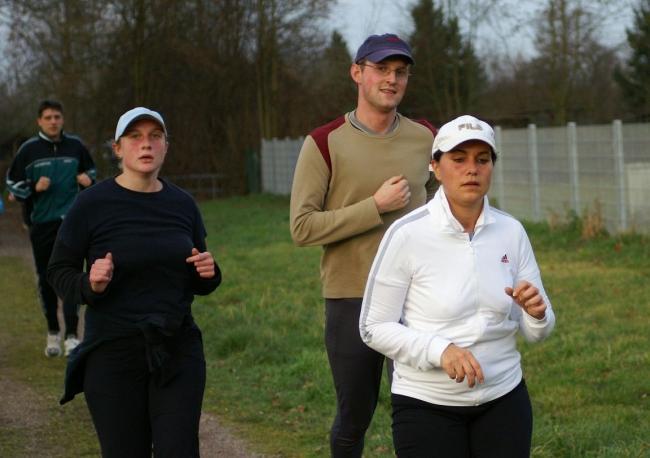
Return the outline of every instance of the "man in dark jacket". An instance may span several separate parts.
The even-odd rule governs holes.
[[[57,296],[47,281],[46,274],[47,266],[58,230],[63,218],[80,190],[94,184],[96,173],[94,163],[87,149],[78,137],[63,132],[64,117],[62,103],[45,99],[39,106],[37,122],[39,127],[38,135],[31,138],[21,145],[8,171],[6,182],[9,191],[30,210],[25,217],[28,222],[31,242],[38,278],[39,295],[47,322],[48,332],[45,353],[49,357],[62,355],[60,329],[57,317]],[[66,337],[64,344],[66,357],[79,343],[77,338],[78,304],[63,303],[65,321]]]

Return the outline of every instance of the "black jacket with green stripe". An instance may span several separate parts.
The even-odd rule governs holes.
[[[31,212],[29,216],[32,224],[44,223],[63,218],[80,190],[80,186],[77,182],[77,174],[86,173],[94,183],[96,178],[96,171],[94,163],[87,149],[78,136],[62,133],[58,141],[53,141],[40,132],[37,136],[31,138],[21,145],[7,173],[6,183],[8,189],[20,201],[31,201]],[[46,191],[40,192],[35,192],[35,186],[41,176],[49,177],[50,185]]]

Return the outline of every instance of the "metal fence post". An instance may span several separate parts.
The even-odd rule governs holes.
[[[500,126],[495,126],[495,138],[496,146],[498,157],[496,163],[496,173],[497,195],[498,205],[501,210],[506,210],[505,198],[504,179],[503,161],[502,138],[502,131]]]
[[[290,195],[290,181],[291,181],[289,177],[291,169],[290,160],[290,152],[293,142],[291,138],[285,137],[283,141],[282,150],[283,161],[282,190],[282,194],[286,195]]]
[[[277,195],[278,191],[278,172],[277,149],[277,138],[272,138],[270,141],[271,146],[270,153],[271,151],[272,175],[272,192]]]
[[[537,221],[541,220],[540,200],[539,177],[538,160],[537,139],[536,124],[529,124],[528,129],[528,147],[530,163],[530,170],[531,202],[533,214],[533,221]]]
[[[577,136],[576,122],[569,122],[567,125],[567,140],[568,148],[569,170],[569,174],[571,194],[571,205],[577,216],[580,216],[581,212],[580,207],[579,180],[579,166],[578,159]]]
[[[261,141],[261,150],[260,154],[261,172],[261,192],[269,192],[268,187],[268,144],[267,140],[262,138]]]
[[[621,120],[614,120],[612,124],[612,141],[615,164],[615,180],[617,189],[619,221],[619,229],[623,231],[627,230],[627,213],[626,206],[625,183],[625,176],[624,155],[622,135],[622,124]]]

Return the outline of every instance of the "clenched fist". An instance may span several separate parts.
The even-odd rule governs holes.
[[[38,192],[42,192],[46,191],[49,187],[51,183],[51,182],[50,178],[45,176],[40,176],[35,186],[35,191]]]
[[[77,183],[83,187],[89,187],[92,183],[92,181],[90,177],[85,173],[81,173],[76,176],[76,179]]]
[[[409,203],[411,194],[408,182],[403,175],[398,175],[390,178],[383,183],[373,196],[377,208],[380,214],[389,212],[403,208]]]
[[[192,248],[192,256],[188,257],[186,260],[187,263],[193,263],[196,270],[200,277],[208,279],[215,277],[215,266],[213,257],[210,252],[206,251],[201,253],[196,248]]]
[[[109,251],[104,258],[99,258],[94,261],[90,269],[89,278],[90,284],[92,291],[99,294],[103,293],[112,279],[114,266],[112,259],[112,255]]]

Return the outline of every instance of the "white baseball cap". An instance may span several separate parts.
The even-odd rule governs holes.
[[[164,121],[161,115],[157,112],[144,107],[136,107],[126,112],[119,118],[116,129],[114,140],[117,142],[131,124],[136,121],[143,119],[150,119],[160,124],[166,136],[167,133]]]
[[[438,131],[433,142],[432,155],[439,151],[444,153],[450,151],[458,145],[469,140],[478,140],[487,143],[491,148],[493,152],[496,152],[495,139],[494,131],[490,125],[483,121],[469,115],[463,115],[443,125]]]

